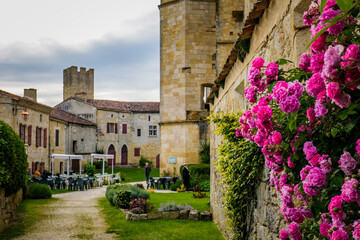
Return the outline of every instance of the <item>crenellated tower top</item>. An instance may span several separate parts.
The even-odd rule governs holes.
[[[87,70],[83,67],[81,67],[79,72],[77,66],[72,66],[63,70],[63,100],[72,97],[76,97],[84,99],[94,99],[94,69]]]

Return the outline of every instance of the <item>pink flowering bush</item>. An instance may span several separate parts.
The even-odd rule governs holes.
[[[282,65],[290,62],[282,59],[266,65],[264,59],[259,57],[254,60],[248,74],[249,87],[245,91],[245,96],[252,105],[251,110],[246,111],[239,119],[240,128],[236,128],[236,136],[247,139],[260,147],[265,158],[265,165],[271,169],[270,182],[280,194],[282,205],[280,210],[289,227],[280,231],[279,239],[360,239],[360,163],[360,69],[359,65],[360,57],[359,47],[360,41],[358,20],[360,0],[313,0],[308,10],[304,14],[304,24],[311,27],[311,42],[309,51],[301,55],[298,69],[282,70]]]

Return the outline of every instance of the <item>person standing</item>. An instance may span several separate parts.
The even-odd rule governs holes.
[[[145,166],[145,174],[146,178],[147,188],[148,190],[150,183],[150,175],[151,169],[148,163],[146,163]]]
[[[188,166],[187,162],[186,164],[185,162],[184,167],[182,173],[183,182],[184,186],[186,189],[186,191],[189,191],[190,189],[190,176]]]

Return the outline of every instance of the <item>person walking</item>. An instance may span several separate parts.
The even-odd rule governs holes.
[[[150,176],[151,168],[147,162],[145,165],[145,174],[146,178],[147,188],[148,190],[150,183]]]
[[[185,162],[184,167],[182,173],[183,183],[186,190],[187,191],[191,190],[190,189],[190,176],[188,166],[187,162],[186,164]]]

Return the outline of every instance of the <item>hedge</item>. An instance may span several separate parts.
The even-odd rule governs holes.
[[[28,164],[26,152],[25,147],[23,142],[15,132],[9,125],[2,121],[0,121],[0,188],[5,188],[5,195],[8,196],[17,192],[21,188],[25,188],[26,177]]]

